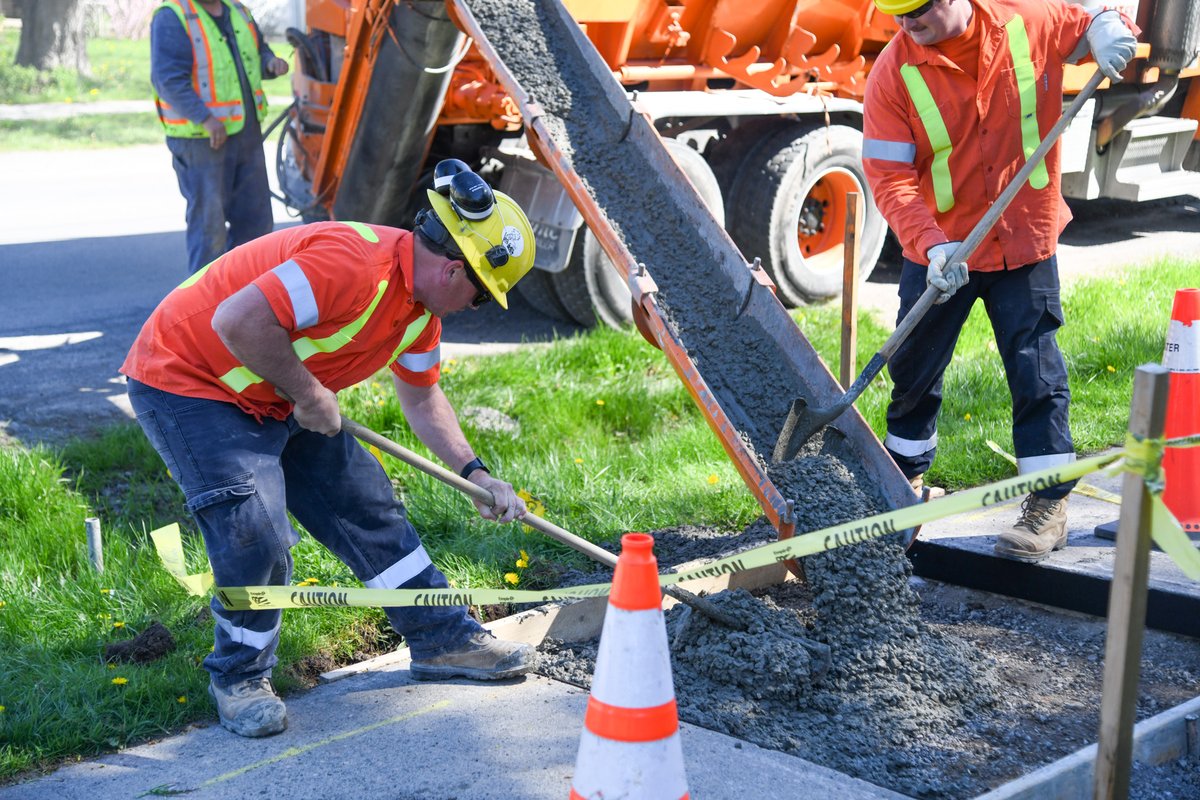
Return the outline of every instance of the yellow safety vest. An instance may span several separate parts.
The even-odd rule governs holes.
[[[955,204],[949,161],[953,146],[947,129],[930,90],[916,65],[906,64],[900,67],[901,76],[931,144],[933,155],[931,174],[938,212],[948,212]],[[1036,96],[1036,77],[1030,53],[1027,32],[1021,15],[1015,15],[1005,26],[1020,102],[1022,147],[1027,160],[1041,143],[1037,117]],[[1041,161],[1029,177],[1029,185],[1036,190],[1044,188],[1049,182],[1045,161]]]
[[[195,0],[165,0],[160,8],[170,8],[180,19],[188,33],[193,49],[192,86],[210,112],[223,123],[228,134],[232,135],[242,130],[245,123],[242,90],[233,56],[214,20],[197,8]],[[261,86],[261,64],[258,38],[248,11],[239,0],[221,0],[231,16],[236,44],[255,100],[257,117],[261,124],[267,114],[266,98]],[[185,138],[201,138],[209,136],[202,125],[192,122],[174,109],[155,92],[156,107],[167,136]]]

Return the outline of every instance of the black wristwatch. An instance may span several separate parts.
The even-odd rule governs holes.
[[[469,475],[475,470],[480,469],[490,474],[490,470],[479,457],[476,457],[464,466],[460,472],[460,476],[464,479],[468,479]]]

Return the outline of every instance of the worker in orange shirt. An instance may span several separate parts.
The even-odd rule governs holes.
[[[864,163],[874,200],[902,244],[904,258],[899,287],[901,320],[930,284],[943,294],[888,364],[894,387],[887,415],[886,448],[917,491],[935,455],[943,373],[952,356],[957,337],[977,298],[982,300],[991,321],[1012,397],[1014,446],[1020,473],[1072,463],[1075,456],[1068,420],[1069,392],[1065,363],[1055,339],[1063,320],[1056,261],[1057,238],[1071,217],[1060,191],[1060,148],[1053,147],[972,256],[969,267],[946,262],[1062,114],[1063,65],[1091,55],[1102,72],[1116,82],[1135,50],[1135,39],[1121,14],[1053,0],[874,0],[878,10],[894,15],[900,29],[870,70],[865,98]],[[1073,482],[1038,488],[1025,499],[1017,524],[999,534],[994,550],[1001,556],[1036,563],[1067,544],[1066,508]]]
[[[527,217],[514,200],[492,189],[462,162],[450,160],[438,164],[429,208],[419,213],[415,232],[351,222],[323,222],[276,231],[225,253],[168,294],[143,327],[122,367],[137,420],[183,492],[203,537],[217,586],[288,585],[294,572],[290,549],[300,540],[288,512],[371,588],[446,588],[447,580],[431,561],[379,461],[342,430],[337,393],[389,366],[401,407],[412,430],[446,464],[493,495],[494,506],[475,503],[482,517],[507,524],[527,511],[510,484],[491,475],[464,436],[453,409],[439,386],[441,317],[494,300],[507,308],[506,294],[534,264],[535,240]],[[216,646],[204,661],[222,725],[242,737],[277,734],[286,727],[286,709],[269,682],[282,625],[280,610],[231,611],[212,599]],[[413,678],[501,679],[521,675],[531,667],[531,647],[492,638],[460,605],[385,608],[390,623],[408,640]]]

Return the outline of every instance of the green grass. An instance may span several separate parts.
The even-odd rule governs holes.
[[[123,425],[55,452],[0,448],[0,649],[0,780],[75,756],[93,755],[215,717],[199,662],[212,646],[206,599],[187,596],[162,568],[146,534],[157,526],[180,522],[190,570],[207,569],[203,550],[176,488],[135,425]],[[690,523],[736,530],[760,515],[759,509],[663,356],[632,332],[597,331],[507,355],[445,363],[442,385],[460,413],[475,405],[496,409],[520,424],[518,435],[467,428],[468,436],[495,472],[544,502],[546,518],[592,541],[614,540],[620,533]],[[1068,326],[1060,333],[1074,391],[1073,428],[1081,452],[1103,449],[1123,441],[1134,367],[1160,357],[1174,288],[1194,283],[1196,263],[1166,262],[1116,280],[1076,284],[1065,295]],[[518,524],[500,527],[480,520],[465,497],[385,455],[384,463],[436,563],[461,587],[497,587],[514,571],[522,589],[549,586],[562,566],[588,567],[583,557]],[[977,310],[966,328],[947,378],[939,457],[930,478],[954,489],[1011,475],[1012,467],[985,448],[985,439],[1010,443],[1008,395],[986,321]],[[306,684],[316,672],[396,646],[380,611],[373,609],[288,610],[275,678],[284,691]],[[383,376],[341,394],[345,414],[419,452],[428,453],[410,432]],[[102,661],[103,646],[143,629],[155,619],[166,624],[179,642],[175,653],[149,665],[109,668]],[[355,584],[348,569],[306,535],[294,550],[297,581],[313,577],[323,584]],[[836,370],[839,312],[831,306],[797,312],[801,325]],[[94,574],[87,561],[83,519],[98,515],[105,535],[105,573]],[[889,387],[885,374],[865,393],[861,408],[880,434]],[[880,346],[887,332],[869,320],[861,325],[860,365]],[[515,565],[522,550],[530,556],[527,568]]]
[[[49,150],[126,146],[162,142],[162,128],[153,112],[109,115],[84,113],[88,104],[109,100],[151,100],[149,40],[92,39],[87,43],[91,74],[85,77],[67,68],[44,72],[12,64],[19,41],[19,31],[3,30],[0,34],[0,104],[58,103],[71,106],[82,116],[41,120],[0,121],[0,151]],[[290,76],[282,76],[262,83],[269,97],[291,96]],[[293,48],[285,42],[272,44],[273,52],[292,63]],[[267,124],[284,109],[278,104],[271,104]]]

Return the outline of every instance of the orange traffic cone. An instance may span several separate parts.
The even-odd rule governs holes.
[[[1164,433],[1167,438],[1200,435],[1200,288],[1177,289],[1174,300],[1162,365],[1170,371],[1168,402]],[[1200,537],[1200,447],[1185,448],[1166,448],[1162,463],[1166,486],[1162,500],[1193,539]]]
[[[602,632],[570,795],[571,800],[618,797],[633,800],[679,800],[688,796],[667,639],[652,537],[643,533],[624,534]]]

